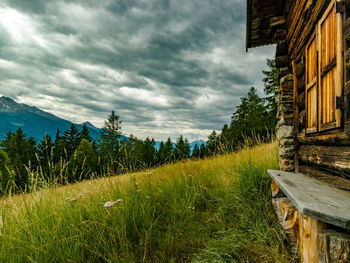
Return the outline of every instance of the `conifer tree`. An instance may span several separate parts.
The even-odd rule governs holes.
[[[198,145],[199,144],[195,144],[195,145],[192,151],[192,157],[195,158],[199,158],[200,156],[200,149]]]
[[[9,159],[7,154],[4,150],[0,149],[0,195],[2,195],[7,193],[12,189],[10,189],[13,184],[9,181],[11,181],[10,171],[11,171],[10,163],[10,159]]]
[[[61,159],[68,159],[68,157],[66,153],[66,144],[63,138],[60,134],[60,132],[58,128],[57,130],[53,147],[53,157],[54,163],[58,163]]]
[[[10,160],[12,166],[15,171],[15,184],[18,188],[23,190],[29,182],[28,173],[25,167],[37,167],[38,163],[35,155],[36,149],[36,144],[35,140],[31,137],[27,139],[21,128],[20,128],[14,133],[8,132],[5,138],[6,139],[1,142],[1,146],[7,154]]]
[[[95,140],[93,140],[91,144],[92,147],[95,152],[97,153],[98,149],[98,146]]]
[[[273,59],[267,59],[267,65],[269,69],[270,70],[262,71],[265,76],[263,80],[264,84],[264,91],[267,96],[265,99],[267,103],[268,117],[266,121],[269,125],[268,129],[272,131],[273,130],[275,129],[277,122],[277,102],[276,100],[278,95],[279,83],[279,72],[277,68],[276,69],[275,60]]]
[[[156,155],[155,142],[153,138],[151,140],[148,136],[143,143],[143,160],[146,165],[146,167],[150,167],[154,165],[155,165],[156,159]]]
[[[177,140],[177,143],[174,150],[174,157],[176,160],[180,160],[185,159],[190,157],[191,149],[190,151],[190,146],[188,141],[186,137],[185,140],[181,134]]]
[[[170,162],[174,159],[173,156],[174,147],[170,137],[169,137],[164,145],[164,151],[165,163]]]
[[[45,135],[43,139],[39,144],[37,148],[37,151],[43,171],[46,174],[48,174],[53,160],[53,143],[50,135]]]
[[[207,148],[205,144],[202,144],[200,147],[200,155],[199,155],[201,159],[203,159],[208,156],[208,152]]]
[[[87,124],[84,124],[81,131],[80,130],[80,135],[79,140],[82,141],[80,140],[85,139],[91,144],[92,142],[93,141],[88,128],[86,125]]]
[[[73,124],[71,124],[70,129],[66,130],[63,135],[63,138],[66,144],[66,149],[68,157],[69,158],[74,152],[77,148],[80,142],[80,133],[76,126]]]
[[[158,151],[157,152],[157,164],[163,164],[165,162],[166,158],[166,156],[164,156],[164,142],[162,141],[161,140]]]
[[[115,111],[112,111],[104,125],[104,126],[101,131],[100,146],[100,150],[103,154],[113,156],[113,157],[117,156],[120,144],[121,129],[121,125],[122,121],[119,120],[119,116],[115,114]]]
[[[266,109],[264,104],[264,100],[257,95],[257,90],[252,86],[245,97],[241,98],[241,104],[236,107],[236,111],[233,115],[231,119],[231,124],[230,128],[232,132],[233,139],[236,143],[241,142],[245,139],[245,137],[251,138],[257,135],[264,137],[267,133],[267,119],[268,113]]]
[[[219,149],[218,148],[218,138],[217,134],[215,130],[213,130],[211,134],[208,136],[207,145],[207,149],[210,155],[214,155],[218,153]]]
[[[71,160],[70,163],[72,172],[70,174],[71,176],[70,181],[72,182],[90,178],[91,174],[96,171],[97,167],[97,156],[90,143],[86,139],[82,139],[75,153],[71,156]]]

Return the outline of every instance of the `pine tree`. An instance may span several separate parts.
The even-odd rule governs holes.
[[[161,164],[165,163],[166,157],[165,155],[164,157],[164,142],[162,141],[161,140],[158,151],[157,152],[157,164]]]
[[[257,90],[252,86],[245,97],[241,98],[241,104],[236,107],[236,111],[231,118],[231,124],[230,129],[232,133],[233,141],[238,145],[240,141],[242,143],[246,137],[251,138],[258,135],[263,137],[267,135],[268,125],[267,121],[268,113],[266,107],[265,109],[264,100],[257,95]]]
[[[105,155],[109,155],[115,157],[117,156],[120,144],[121,129],[121,125],[122,121],[119,120],[119,116],[115,114],[115,111],[112,111],[107,120],[105,123],[104,127],[102,128],[100,140],[100,151]]]
[[[99,140],[100,142],[100,155],[103,161],[103,165],[107,168],[107,172],[118,172],[119,166],[119,159],[118,161],[119,156],[120,146],[121,126],[122,121],[119,120],[119,116],[112,111],[104,125],[101,131],[101,136]]]
[[[192,151],[192,157],[195,158],[199,158],[200,156],[200,150],[198,144],[195,144],[195,145]]]
[[[208,152],[207,148],[205,144],[202,144],[200,147],[200,155],[199,155],[201,159],[203,159],[208,156]]]
[[[52,164],[53,158],[53,143],[50,135],[45,135],[43,139],[39,144],[37,148],[37,152],[39,157],[41,167],[42,167],[44,174],[48,175],[50,171],[49,171]]]
[[[66,149],[68,157],[69,158],[74,152],[77,148],[80,142],[80,133],[76,126],[73,124],[71,124],[70,129],[65,131],[63,135],[63,138],[66,144]]]
[[[98,146],[95,140],[93,140],[91,144],[92,147],[95,152],[97,153],[98,149]]]
[[[6,134],[5,138],[0,145],[7,154],[10,160],[12,166],[15,171],[15,185],[20,189],[24,190],[26,185],[29,183],[28,171],[27,171],[26,167],[37,167],[38,163],[35,155],[36,149],[36,144],[35,140],[31,137],[27,139],[21,128],[19,128],[15,133],[9,132]]]
[[[155,142],[153,138],[151,140],[148,136],[143,143],[143,161],[146,165],[146,167],[150,167],[155,165],[156,161],[156,155]]]
[[[218,148],[218,138],[217,134],[215,130],[213,130],[211,134],[208,136],[207,145],[207,149],[210,155],[214,155],[218,153],[219,149]]]
[[[222,133],[218,136],[218,140],[223,147],[225,147],[225,149],[223,150],[232,151],[234,150],[234,143],[232,140],[232,132],[231,130],[227,124],[225,124],[222,129],[221,132]]]
[[[273,59],[267,59],[267,65],[270,69],[262,73],[266,76],[263,80],[264,84],[264,91],[267,96],[265,99],[267,103],[267,108],[269,113],[268,116],[267,124],[270,124],[268,128],[271,130],[274,130],[276,126],[277,122],[277,103],[276,99],[278,95],[279,83],[279,72],[277,68],[276,69],[275,60]]]
[[[0,195],[6,194],[7,193],[12,190],[9,188],[13,187],[13,183],[11,181],[10,171],[11,171],[10,163],[10,159],[9,159],[7,154],[4,150],[0,149]]]
[[[165,159],[165,163],[169,163],[170,162],[174,159],[173,156],[174,147],[172,142],[170,138],[171,137],[169,137],[166,142],[164,146],[164,154],[163,154]]]
[[[84,124],[81,131],[80,130],[80,135],[79,140],[82,141],[80,140],[85,139],[91,144],[92,142],[93,141],[88,128],[86,125],[87,124]]]
[[[69,180],[72,182],[90,178],[90,177],[97,169],[97,156],[90,143],[86,139],[82,139],[75,153],[71,157],[70,163],[71,169],[71,171]]]
[[[54,163],[58,163],[61,159],[68,159],[68,157],[66,151],[66,144],[63,138],[60,134],[60,132],[58,128],[57,130],[53,147],[53,159]]]
[[[143,157],[144,153],[144,145],[142,140],[138,139],[135,137],[133,137],[133,148],[134,164],[134,168],[138,170],[141,169],[145,168],[144,165]]]
[[[190,151],[190,146],[188,140],[185,138],[184,140],[182,135],[181,134],[177,140],[177,143],[174,150],[174,157],[176,160],[180,160],[185,159],[190,157],[191,149]]]

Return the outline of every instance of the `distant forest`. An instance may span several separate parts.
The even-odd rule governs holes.
[[[190,158],[195,159],[204,158],[219,154],[235,151],[241,147],[246,141],[255,142],[257,138],[263,140],[269,140],[274,133],[276,125],[276,118],[277,110],[276,97],[278,93],[278,72],[275,66],[274,60],[267,60],[268,70],[263,72],[265,76],[263,80],[265,86],[264,90],[266,97],[261,98],[254,87],[250,88],[247,94],[241,98],[241,102],[237,107],[231,118],[231,124],[225,124],[219,134],[214,131],[209,135],[206,144],[196,145],[192,152],[188,140],[180,135],[174,144],[169,137],[166,142],[160,142],[159,150],[155,146],[155,140],[150,138],[142,140],[130,135],[128,139],[120,140],[122,122],[117,114],[113,110],[105,122],[99,141],[93,141],[86,126],[79,130],[73,123],[67,131],[58,131],[54,139],[46,135],[38,144],[32,137],[28,138],[20,128],[15,132],[8,132],[4,140],[0,141],[0,195],[19,192],[28,192],[46,187],[68,184],[87,179],[136,171]]]

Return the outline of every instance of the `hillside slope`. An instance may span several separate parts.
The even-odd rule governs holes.
[[[274,143],[243,150],[238,153],[220,156],[206,160],[182,162],[161,167],[153,170],[113,177],[86,181],[69,186],[43,190],[32,194],[18,195],[0,200],[0,262],[175,262],[290,262],[291,259],[285,247],[281,229],[275,218],[270,198],[270,181],[266,173],[266,168],[276,168],[278,164],[278,146]]]

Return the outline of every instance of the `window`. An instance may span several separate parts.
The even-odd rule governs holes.
[[[335,12],[335,1],[333,0],[316,26],[315,34],[311,38],[306,47],[305,97],[306,105],[306,132],[311,133],[341,127],[341,110],[337,106],[337,97],[341,97],[343,92],[343,66],[342,43],[342,19],[341,14]]]

